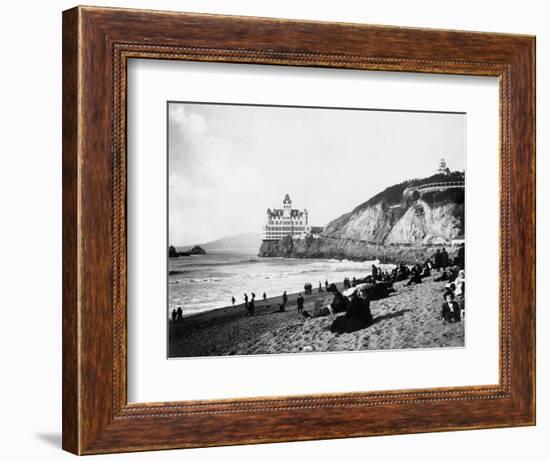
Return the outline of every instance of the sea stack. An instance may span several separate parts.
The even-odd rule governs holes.
[[[192,248],[189,252],[190,255],[203,255],[208,253],[201,247],[197,245],[193,247]]]

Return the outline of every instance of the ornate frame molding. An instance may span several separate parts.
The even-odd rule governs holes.
[[[534,38],[522,36],[291,21],[268,19],[80,7],[64,12],[63,23],[63,195],[64,242],[63,345],[63,447],[78,454],[244,443],[253,443],[534,424],[535,327],[534,322],[535,247],[534,198],[535,151],[534,138]],[[130,58],[206,61],[494,76],[500,79],[501,256],[500,260],[500,385],[400,391],[140,404],[127,404],[126,389],[126,66]],[[308,35],[324,38],[313,45]],[[518,264],[533,270],[512,271]]]

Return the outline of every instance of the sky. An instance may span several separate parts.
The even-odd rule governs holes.
[[[289,194],[295,208],[308,210],[311,225],[324,226],[330,221],[351,210],[385,188],[408,179],[425,177],[434,174],[441,158],[445,158],[450,170],[465,170],[465,114],[261,106],[248,106],[170,102],[168,108],[169,244],[184,246],[248,232],[260,232],[265,220],[267,208],[281,208],[285,193]]]

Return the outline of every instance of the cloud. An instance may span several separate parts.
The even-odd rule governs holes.
[[[233,135],[211,129],[208,122],[208,114],[197,113],[196,108],[172,103],[169,108],[169,199],[170,237],[180,241],[197,243],[215,238],[229,222],[235,227],[234,219],[242,219],[245,211],[249,209],[247,202],[247,196],[261,185],[254,169],[242,163],[235,149]],[[249,222],[242,220],[243,232],[249,229]]]
[[[169,201],[170,241],[177,245],[200,243],[243,232],[260,231],[267,208],[280,207],[285,193],[290,193],[296,208],[308,208],[312,225],[322,225],[355,207],[386,187],[410,178],[426,176],[434,172],[440,157],[445,156],[451,168],[464,169],[464,137],[465,120],[464,115],[290,108],[183,103],[171,103],[169,107]]]

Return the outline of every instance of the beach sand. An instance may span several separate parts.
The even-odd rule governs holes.
[[[330,325],[339,314],[316,318],[305,318],[296,311],[296,294],[290,294],[285,313],[278,312],[278,304],[282,302],[280,296],[257,301],[255,316],[247,316],[243,304],[227,307],[185,317],[182,323],[174,325],[170,320],[169,335],[169,357],[186,357],[314,352],[454,347],[464,347],[464,322],[446,324],[440,317],[445,282],[434,282],[436,275],[424,279],[422,284],[405,287],[405,281],[393,284],[397,291],[386,298],[370,302],[374,321],[371,326],[351,333],[336,334],[329,331]],[[330,304],[333,295],[324,291],[323,286],[323,293],[314,288],[312,295],[303,295],[305,300],[304,311],[313,312],[314,304]]]

